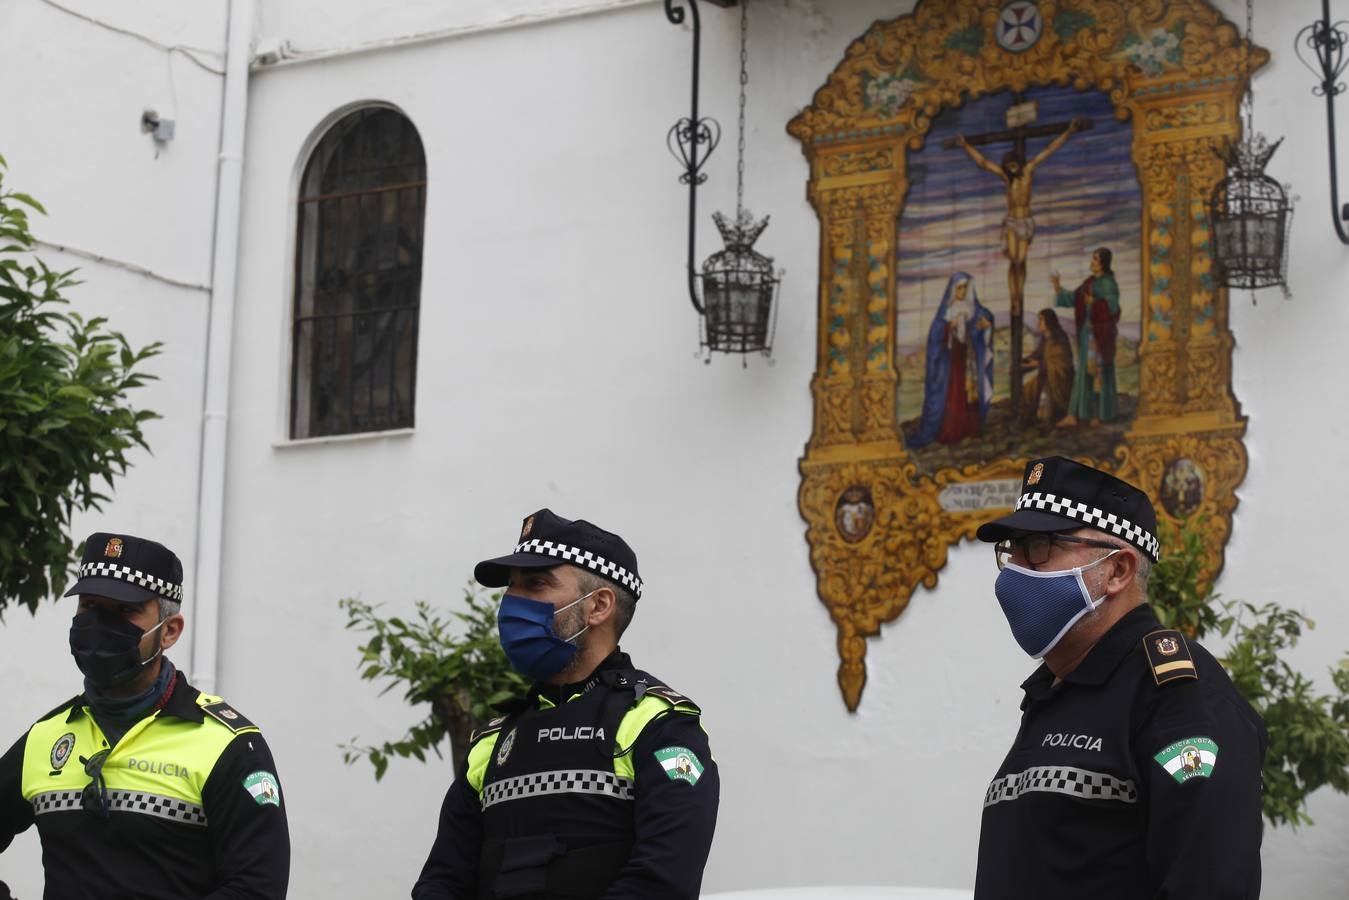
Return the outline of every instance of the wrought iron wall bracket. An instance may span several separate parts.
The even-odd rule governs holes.
[[[670,23],[681,26],[686,20],[685,6],[691,19],[693,37],[690,116],[679,119],[667,134],[667,146],[684,170],[679,179],[680,183],[688,185],[689,199],[687,275],[690,300],[699,314],[705,313],[696,288],[696,211],[697,187],[708,179],[700,170],[720,141],[721,131],[720,124],[710,117],[699,118],[699,90],[701,19],[696,0],[664,0],[665,16]],[[734,5],[726,0],[710,0],[721,6]]]
[[[1344,223],[1349,217],[1349,204],[1341,204],[1338,191],[1337,153],[1334,99],[1346,89],[1339,79],[1349,61],[1344,54],[1349,38],[1349,23],[1342,21],[1331,23],[1328,0],[1322,0],[1322,18],[1301,29],[1295,41],[1295,54],[1320,82],[1313,90],[1314,96],[1325,96],[1328,134],[1332,219],[1338,236],[1342,243],[1349,245],[1349,235]],[[1304,52],[1315,60],[1310,62]]]

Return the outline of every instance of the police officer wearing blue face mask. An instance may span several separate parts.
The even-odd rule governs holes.
[[[1261,770],[1268,741],[1264,725],[1211,654],[1175,630],[1164,629],[1146,601],[1147,579],[1159,553],[1155,512],[1146,493],[1110,475],[1059,456],[1030,462],[1014,513],[979,527],[978,539],[993,543],[999,571],[994,590],[1017,644],[1042,664],[1023,684],[1021,729],[985,794],[975,889],[975,900],[1082,898],[1097,900],[1160,898],[1257,898],[1260,890]]]
[[[570,521],[543,509],[526,518],[513,553],[477,564],[474,577],[485,586],[506,588],[497,619],[501,644],[514,669],[535,680],[527,698],[473,736],[466,766],[445,796],[436,839],[412,894],[414,900],[467,900],[471,898],[605,898],[609,900],[680,900],[697,897],[715,826],[720,781],[696,704],[640,669],[617,647],[644,590],[634,553],[622,538],[583,520]]]
[[[198,692],[165,655],[183,635],[183,568],[176,554],[158,542],[125,534],[95,533],[86,540],[78,579],[68,593],[79,598],[69,632],[69,650],[84,679],[83,692],[40,718],[0,759],[0,851],[17,835],[35,824],[40,838],[47,900],[189,900],[215,898],[278,900],[286,896],[289,871],[289,842],[286,812],[271,753],[258,728],[219,698]],[[0,882],[0,898],[10,895]]]

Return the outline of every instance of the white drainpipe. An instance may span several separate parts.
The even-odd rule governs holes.
[[[184,605],[192,621],[192,683],[206,694],[216,692],[227,436],[232,340],[240,226],[243,156],[246,125],[249,69],[256,12],[255,0],[230,0],[217,181],[217,189],[202,428],[202,445],[199,475],[195,589]]]

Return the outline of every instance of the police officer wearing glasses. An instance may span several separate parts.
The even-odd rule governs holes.
[[[975,889],[976,900],[1082,898],[1105,900],[1257,898],[1260,890],[1261,770],[1267,743],[1266,728],[1209,651],[1161,625],[1146,601],[1148,576],[1159,552],[1155,512],[1146,493],[1110,475],[1059,456],[1030,462],[1014,513],[979,527],[978,539],[994,543],[998,572],[994,590],[1017,644],[1042,665],[1024,682],[1020,730],[985,794]]]
[[[201,898],[274,900],[286,896],[289,868],[289,838],[283,799],[270,750],[256,726],[223,701],[195,690],[164,654],[183,635],[183,569],[176,555],[159,543],[125,534],[95,533],[87,539],[77,582],[66,595],[79,595],[69,635],[70,651],[84,678],[84,692],[42,717],[0,760],[0,850],[34,823],[41,839],[47,900],[183,900]],[[0,883],[0,898],[10,896]]]
[[[720,784],[696,704],[637,668],[617,646],[643,592],[635,555],[624,539],[583,520],[565,520],[545,508],[526,518],[513,553],[477,564],[474,577],[485,586],[507,588],[498,614],[499,638],[512,667],[535,680],[527,698],[473,736],[466,766],[445,796],[435,841],[412,895],[416,900],[467,900],[471,898],[600,898],[607,900],[682,900],[697,897],[716,822]]]

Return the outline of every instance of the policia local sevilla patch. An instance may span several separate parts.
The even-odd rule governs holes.
[[[281,802],[278,782],[272,773],[265,771],[257,771],[246,777],[243,781],[243,786],[259,805],[271,804],[279,807]]]
[[[704,768],[695,753],[687,748],[679,746],[671,746],[655,752],[654,756],[661,765],[671,780],[684,780],[695,785],[702,775]]]
[[[1206,737],[1191,737],[1172,743],[1156,754],[1153,758],[1180,784],[1192,778],[1211,776],[1216,763],[1219,747],[1214,741]]]

